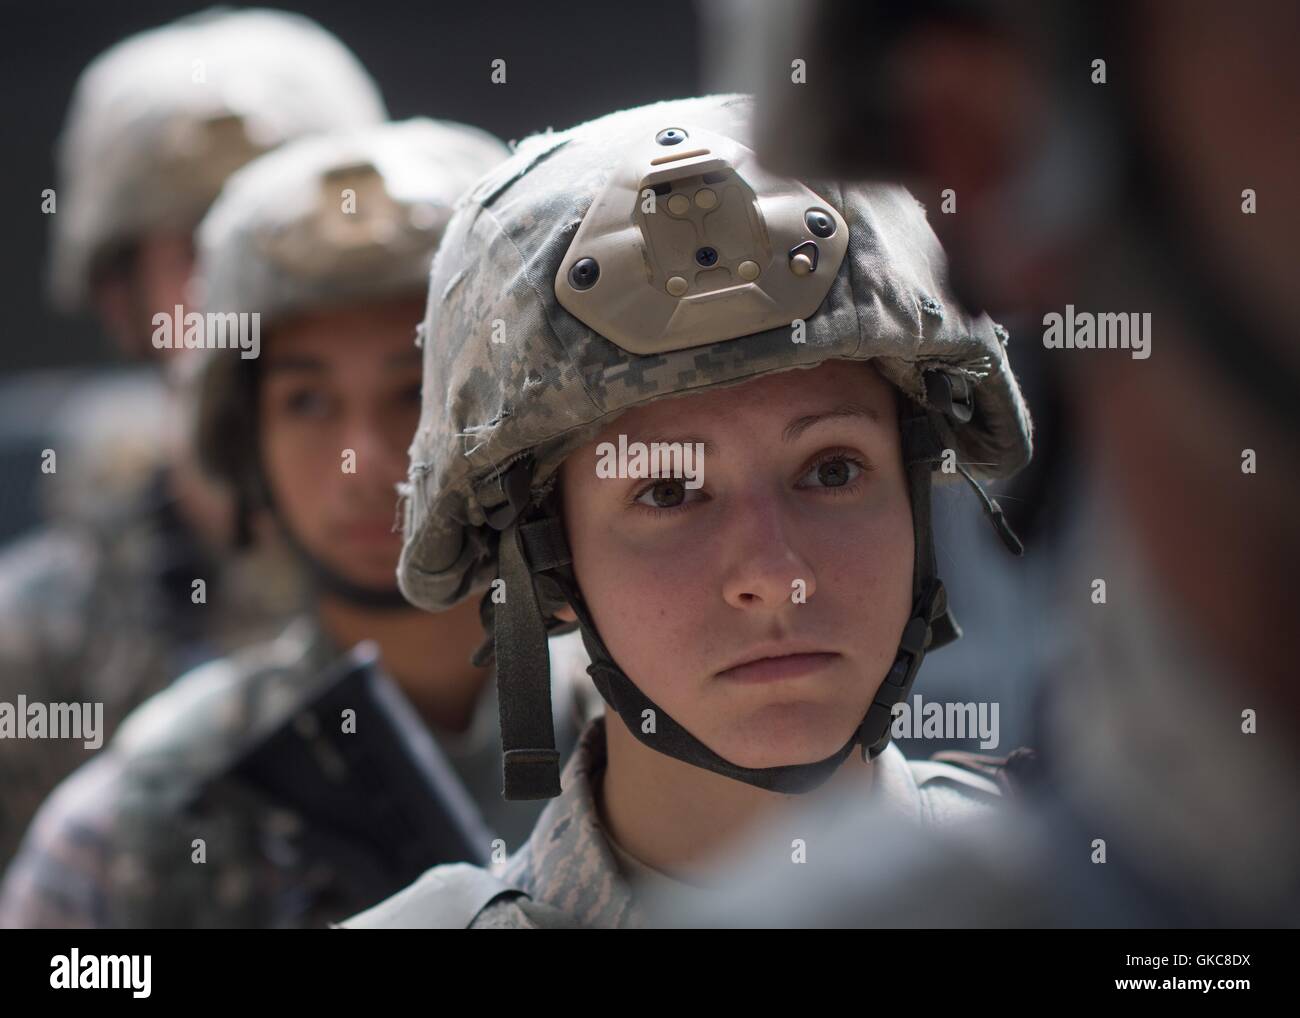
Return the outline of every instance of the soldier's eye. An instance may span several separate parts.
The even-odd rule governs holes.
[[[292,391],[285,398],[283,404],[290,415],[298,417],[325,417],[331,412],[332,402],[324,390],[311,388]]]
[[[803,476],[797,486],[801,488],[852,489],[867,467],[862,461],[847,453],[836,452],[824,456],[812,465]]]
[[[673,511],[700,500],[692,497],[692,490],[687,488],[683,480],[667,478],[658,480],[648,485],[637,494],[634,503],[652,512]],[[698,491],[693,493],[698,496]]]

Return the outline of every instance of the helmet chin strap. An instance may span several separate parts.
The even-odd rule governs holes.
[[[908,401],[909,409],[900,420],[903,454],[914,524],[913,610],[900,639],[899,651],[866,714],[847,743],[829,757],[812,763],[761,768],[742,767],[717,755],[645,695],[613,660],[599,635],[574,577],[571,556],[561,520],[551,512],[526,522],[522,518],[528,508],[531,462],[521,461],[504,479],[508,503],[489,514],[489,524],[502,531],[499,547],[500,574],[506,586],[506,601],[492,608],[503,738],[506,798],[546,798],[559,794],[559,767],[551,718],[546,632],[534,582],[545,577],[554,583],[574,610],[592,663],[587,669],[601,695],[637,739],[650,748],[687,763],[760,788],[790,794],[811,791],[824,783],[859,745],[865,759],[877,757],[889,744],[894,705],[905,700],[927,651],[956,639],[961,633],[948,611],[944,588],[936,575],[930,511],[931,471],[942,450],[927,412]]]
[[[307,548],[297,536],[283,515],[272,503],[270,507],[288,546],[307,574],[314,589],[345,601],[358,608],[383,611],[414,610],[398,588],[395,581],[391,588],[374,588],[355,583],[324,562]]]
[[[812,791],[828,780],[858,745],[862,747],[864,759],[877,757],[889,743],[893,704],[905,699],[932,637],[932,613],[943,598],[942,585],[936,581],[905,627],[898,654],[867,713],[848,741],[833,754],[813,763],[754,768],[738,765],[712,751],[642,692],[614,662],[598,636],[588,610],[575,589],[574,611],[578,616],[584,643],[593,661],[588,670],[599,692],[633,735],[646,746],[671,757],[747,784],[775,792],[794,794]]]
[[[310,552],[286,526],[284,530],[288,544],[305,569],[314,588],[321,592],[338,598],[358,608],[386,611],[412,610],[412,606],[405,598],[395,584],[390,588],[374,588],[355,583],[332,568]]]

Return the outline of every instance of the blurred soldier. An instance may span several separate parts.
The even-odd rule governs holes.
[[[80,385],[60,403],[59,420],[48,423],[50,456],[30,468],[47,483],[56,521],[0,555],[0,703],[102,703],[102,741],[133,706],[195,664],[275,630],[295,603],[294,586],[269,550],[263,561],[228,562],[222,555],[231,527],[228,498],[199,475],[184,441],[184,392],[165,388],[155,370]],[[179,369],[190,352],[154,349],[155,317],[186,303],[185,285],[193,265],[191,233],[229,173],[259,153],[297,136],[382,122],[386,114],[375,85],[349,50],[315,23],[296,15],[256,11],[201,13],[122,41],[91,63],[78,82],[58,150],[60,181],[53,223],[52,290],[63,310],[93,310],[124,355],[168,357],[167,370]],[[0,869],[6,864],[39,801],[88,755],[82,741],[2,738],[0,744]]]
[[[1003,1],[966,4],[817,3],[792,10],[772,3],[762,155],[783,171],[902,176],[923,196],[953,189],[957,214],[937,216],[967,298],[977,306],[1017,303],[1098,313],[1150,312],[1147,351],[1048,348],[1070,374],[1073,421],[1091,456],[1087,542],[1064,581],[1080,636],[1078,655],[1052,691],[1035,744],[1042,753],[1041,791],[1015,817],[952,841],[872,837],[870,866],[862,865],[862,838],[876,826],[845,797],[805,819],[821,848],[819,865],[792,875],[761,863],[732,868],[729,899],[663,911],[668,921],[736,925],[1295,926],[1300,920],[1300,799],[1295,795],[1300,709],[1293,669],[1300,653],[1290,592],[1300,561],[1295,521],[1300,488],[1294,467],[1300,358],[1293,338],[1297,149],[1287,133],[1258,128],[1292,118],[1300,92],[1293,51],[1300,20],[1294,3],[1035,5]],[[790,60],[806,60],[808,88],[789,83]]]
[[[748,147],[749,99],[719,96],[650,105],[525,141],[513,159],[479,185],[454,218],[433,273],[426,329],[424,410],[412,457],[400,583],[411,600],[444,611],[495,573],[503,598],[489,601],[502,691],[507,794],[557,797],[499,876],[468,866],[440,867],[348,926],[638,927],[642,887],[680,884],[757,821],[782,816],[793,795],[837,788],[882,804],[888,825],[938,826],[990,810],[1000,790],[992,779],[938,762],[909,763],[890,741],[893,706],[906,698],[925,653],[959,636],[939,580],[929,514],[932,471],[948,456],[991,477],[1011,475],[1030,459],[1030,422],[994,322],[961,314],[945,290],[942,253],[916,200],[895,185],[847,188],[766,174]],[[587,729],[561,781],[549,721],[545,630],[577,622],[592,660],[591,675],[610,709]],[[1004,540],[1016,544],[995,504],[984,501]],[[676,459],[645,461],[674,443]]]
[[[420,353],[413,344],[432,256],[458,194],[506,155],[506,147],[486,133],[451,123],[415,120],[355,133],[302,140],[257,161],[233,176],[201,228],[198,284],[206,312],[260,315],[260,356],[245,359],[240,348],[205,350],[199,401],[199,455],[240,496],[241,510],[272,512],[312,581],[316,604],[278,639],[200,668],[153,698],[128,719],[109,751],[68,780],[41,811],[4,887],[0,918],[7,925],[319,926],[382,898],[437,861],[487,858],[524,838],[541,806],[501,800],[496,702],[487,669],[470,661],[484,636],[476,605],[468,603],[432,618],[404,601],[393,579],[402,537],[394,531],[395,490],[420,410]],[[372,639],[404,707],[390,709],[394,691],[383,677],[341,688],[330,662],[361,639]],[[461,838],[455,849],[419,843],[425,799],[443,798]],[[386,770],[393,738],[424,759],[446,758],[457,779],[449,790],[441,763],[422,769],[434,795],[405,780],[408,760]],[[572,745],[582,707],[570,685],[557,683],[555,703],[563,750]],[[569,665],[557,660],[557,674],[582,676],[580,647]],[[422,718],[423,737],[401,718]],[[466,791],[478,813],[464,820]]]

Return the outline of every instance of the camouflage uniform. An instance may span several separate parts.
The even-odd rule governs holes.
[[[239,928],[320,927],[375,903],[425,867],[403,875],[367,841],[331,827],[243,777],[237,763],[268,732],[292,724],[338,652],[308,616],[294,622],[277,640],[200,667],[142,705],[122,726],[111,746],[62,784],[41,809],[0,890],[0,926],[34,928]],[[438,747],[481,812],[484,856],[497,836],[513,849],[525,838],[540,811],[540,803],[508,803],[501,798],[497,699],[488,688],[464,733],[433,732]],[[583,691],[585,656],[573,636],[554,640],[556,722],[563,745],[571,746],[593,703]],[[207,861],[193,862],[194,839],[203,839]],[[382,784],[382,775],[367,775],[368,783]]]
[[[314,817],[287,818],[247,776],[230,770],[242,751],[278,722],[292,726],[339,648],[328,647],[314,618],[303,618],[290,638],[205,666],[141,708],[104,763],[78,774],[50,802],[6,886],[5,920],[11,924],[216,925],[302,925],[341,917],[401,886],[400,875]],[[505,145],[483,132],[460,125],[417,119],[362,131],[300,140],[262,158],[234,175],[200,229],[200,285],[206,310],[257,309],[265,327],[301,311],[420,292],[453,201],[475,178],[506,155]],[[236,348],[205,350],[198,382],[197,448],[204,462],[247,501],[265,494],[249,452],[257,437],[235,430],[249,421],[247,384],[253,369]],[[478,702],[474,723],[463,737],[440,732],[439,743],[487,822],[484,829],[515,845],[541,808],[500,802],[495,698],[489,692]],[[566,752],[590,706],[566,679],[555,690]],[[220,866],[191,864],[188,845],[201,835]],[[557,675],[582,674],[582,655],[557,668]],[[344,186],[355,191],[355,207],[345,211],[338,196]],[[64,894],[68,886],[86,889],[79,897]]]
[[[636,739],[657,752],[770,791],[804,792],[827,780],[859,745],[878,781],[872,798],[937,823],[967,815],[991,802],[999,786],[942,763],[907,763],[888,740],[892,706],[905,699],[925,652],[959,636],[938,581],[929,519],[930,475],[946,446],[985,478],[1010,475],[1030,458],[1030,420],[1004,351],[1006,332],[987,318],[966,316],[947,294],[942,252],[917,202],[902,188],[886,185],[843,186],[775,178],[760,168],[747,146],[749,101],[740,95],[656,104],[523,141],[512,159],[480,182],[458,210],[433,268],[425,326],[425,405],[412,451],[400,583],[411,601],[436,612],[496,574],[508,596],[490,613],[502,686],[507,795],[558,798],[500,877],[467,866],[439,867],[395,899],[357,919],[356,925],[628,926],[643,919],[627,889],[623,869],[648,875],[601,831],[597,806],[604,755],[604,726],[592,727],[560,782],[546,722],[544,633],[564,628],[556,609],[567,603],[577,616],[597,689]],[[648,698],[610,657],[575,580],[554,488],[559,463],[628,407],[833,359],[868,360],[901,392],[900,427],[915,537],[912,611],[893,666],[849,744],[823,762],[748,769],[718,756]],[[996,505],[985,498],[985,509],[1008,546],[1017,546]],[[653,708],[658,727],[648,733],[639,722]],[[489,339],[497,322],[504,324],[505,342]]]
[[[55,496],[65,509],[48,528],[22,540],[0,556],[0,701],[103,702],[107,735],[130,708],[200,661],[273,633],[297,605],[293,583],[276,557],[219,563],[181,515],[168,491],[169,437],[178,430],[157,385],[124,395],[112,382],[77,391],[75,399],[103,404],[56,429],[52,445],[59,458]],[[57,153],[60,177],[53,226],[50,278],[54,301],[65,310],[87,309],[95,276],[150,230],[192,231],[229,173],[261,152],[313,132],[379,123],[387,115],[376,87],[354,56],[336,39],[307,18],[278,12],[213,10],[123,40],[92,62],[78,81]],[[7,863],[38,802],[86,757],[81,742],[0,740],[0,768],[10,777],[0,789],[0,870]],[[207,582],[207,604],[191,603],[191,581]]]
[[[606,761],[604,719],[590,722],[564,771],[562,794],[548,805],[525,844],[495,876],[463,865],[438,866],[398,895],[342,924],[346,928],[544,928],[567,927],[624,929],[649,925],[639,897],[647,888],[662,895],[667,887],[707,900],[712,892],[708,888],[689,887],[642,864],[614,842],[602,826],[596,803]],[[996,804],[1000,793],[996,782],[964,769],[940,763],[910,764],[892,744],[878,757],[869,776],[877,783],[880,824],[919,824],[925,831],[982,816]],[[453,906],[447,896],[450,887],[458,888]]]
[[[107,400],[80,406],[65,424],[72,447],[54,441],[60,455],[58,472],[48,478],[56,522],[12,543],[0,556],[0,701],[13,704],[24,694],[29,702],[102,704],[104,742],[132,708],[194,666],[257,639],[268,639],[301,604],[301,592],[286,557],[272,548],[221,560],[192,532],[166,488],[166,473],[158,458],[158,435],[166,433],[165,405],[154,376],[143,376],[92,385]],[[0,767],[7,777],[0,792],[0,870],[12,858],[23,832],[45,795],[96,751],[73,739],[18,740],[0,738]],[[194,603],[192,583],[199,578],[206,584],[202,603]],[[74,437],[77,429],[94,439]]]

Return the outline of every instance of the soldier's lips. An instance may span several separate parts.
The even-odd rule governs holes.
[[[757,683],[797,678],[813,674],[826,669],[842,656],[837,652],[810,651],[784,654],[777,654],[751,659],[718,672],[715,677],[729,681]]]

